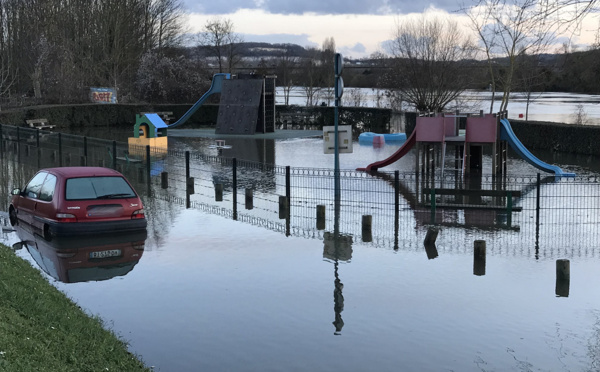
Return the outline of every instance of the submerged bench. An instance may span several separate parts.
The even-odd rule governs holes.
[[[424,195],[430,195],[432,202],[426,205],[427,207],[436,208],[472,209],[481,209],[504,210],[509,213],[522,211],[522,207],[517,207],[513,206],[513,198],[521,197],[522,193],[518,190],[492,190],[470,189],[431,188],[425,188],[422,190]],[[435,196],[438,195],[464,197],[485,197],[506,198],[506,204],[504,205],[462,202],[452,203],[439,203],[435,201]]]
[[[54,129],[56,125],[53,125],[49,124],[47,119],[43,118],[39,118],[41,119],[32,119],[26,120],[26,122],[30,128],[39,129],[43,130],[46,129]]]

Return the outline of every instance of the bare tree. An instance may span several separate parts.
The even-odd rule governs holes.
[[[516,84],[515,74],[519,56],[525,54],[535,55],[544,52],[553,39],[558,23],[548,18],[544,10],[545,5],[537,0],[482,0],[468,12],[480,39],[485,47],[486,55],[489,64],[493,91],[500,85],[502,89],[502,99],[500,107],[500,112],[507,109],[511,92]],[[505,58],[506,62],[502,64],[502,69],[494,69],[491,64],[500,57]]]
[[[531,103],[541,96],[542,92],[545,88],[547,79],[547,71],[541,67],[540,59],[540,55],[529,55],[523,54],[519,57],[516,72],[517,86],[520,91],[524,93],[526,100],[525,120],[528,120],[529,107]]]
[[[301,83],[306,97],[306,106],[313,106],[315,103],[315,99],[322,87],[321,82],[322,75],[319,66],[319,50],[313,48],[307,50],[307,57],[301,62],[300,69],[302,77]]]
[[[441,111],[464,91],[468,88],[471,81],[468,67],[475,50],[472,41],[461,32],[456,22],[436,17],[428,17],[424,15],[420,18],[397,24],[392,47],[394,58],[392,70],[388,77],[392,86],[396,86],[401,90],[404,101],[413,104],[418,111]]]
[[[277,58],[277,68],[276,66],[277,76],[279,81],[279,85],[283,87],[285,105],[289,105],[290,94],[293,84],[293,77],[294,71],[297,67],[298,63],[298,57],[292,55],[292,48],[290,44],[284,45],[280,55]]]
[[[181,30],[180,15],[180,0],[94,0],[1,0],[0,5],[0,50],[10,55],[8,71],[20,71],[13,86],[18,91],[47,99],[51,97],[59,97],[66,102],[85,95],[81,93],[90,86],[98,85],[116,87],[122,90],[132,90],[141,57],[147,50],[165,48],[177,43]],[[53,94],[47,94],[51,89]]]
[[[226,65],[229,73],[233,70],[240,61],[241,57],[239,51],[240,44],[243,40],[242,37],[234,32],[234,23],[229,19],[214,18],[208,21],[205,25],[203,30],[199,35],[200,44],[208,49],[211,55],[216,58],[220,73],[224,72]]]

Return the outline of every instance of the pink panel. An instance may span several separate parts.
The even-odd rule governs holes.
[[[483,143],[492,143],[496,142],[498,129],[496,116],[491,115],[487,115],[483,117],[468,117],[466,125],[466,142]]]
[[[442,142],[444,138],[445,126],[444,117],[417,117],[416,129],[416,142]]]
[[[457,131],[455,127],[455,118],[453,117],[445,117],[444,120],[445,136],[455,136],[457,135]]]

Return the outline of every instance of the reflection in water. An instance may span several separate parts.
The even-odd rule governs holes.
[[[324,248],[323,257],[334,262],[334,303],[334,307],[335,319],[332,324],[335,326],[335,335],[340,335],[344,324],[341,314],[344,308],[344,299],[342,291],[344,286],[339,277],[339,261],[349,262],[352,257],[352,237],[350,236],[327,232],[324,235]]]
[[[18,225],[16,230],[21,242],[14,244],[14,248],[19,249],[25,246],[32,257],[41,269],[56,280],[67,283],[107,280],[119,276],[123,276],[130,272],[139,261],[143,253],[145,241],[147,234],[145,230],[141,232],[113,235],[55,238],[50,241],[24,227]]]

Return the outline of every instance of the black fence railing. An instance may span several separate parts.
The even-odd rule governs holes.
[[[459,252],[470,247],[473,239],[486,239],[493,254],[510,248],[513,253],[534,254],[538,257],[553,256],[560,253],[595,255],[600,235],[600,177],[555,178],[536,175],[529,177],[502,177],[484,176],[464,178],[457,174],[447,174],[425,178],[416,173],[380,172],[374,175],[350,170],[340,171],[340,185],[339,214],[335,216],[334,171],[329,169],[287,167],[191,152],[130,145],[126,143],[0,125],[2,169],[0,175],[4,181],[4,210],[8,209],[9,189],[21,186],[37,169],[45,167],[82,165],[112,167],[123,173],[144,197],[149,219],[161,220],[165,214],[174,214],[174,206],[198,209],[293,236],[326,239],[326,232],[339,226],[339,232],[369,244],[397,249],[401,248],[420,249],[428,229],[434,226],[442,229],[437,242],[439,249],[449,252]],[[371,221],[365,228],[365,220]]]

